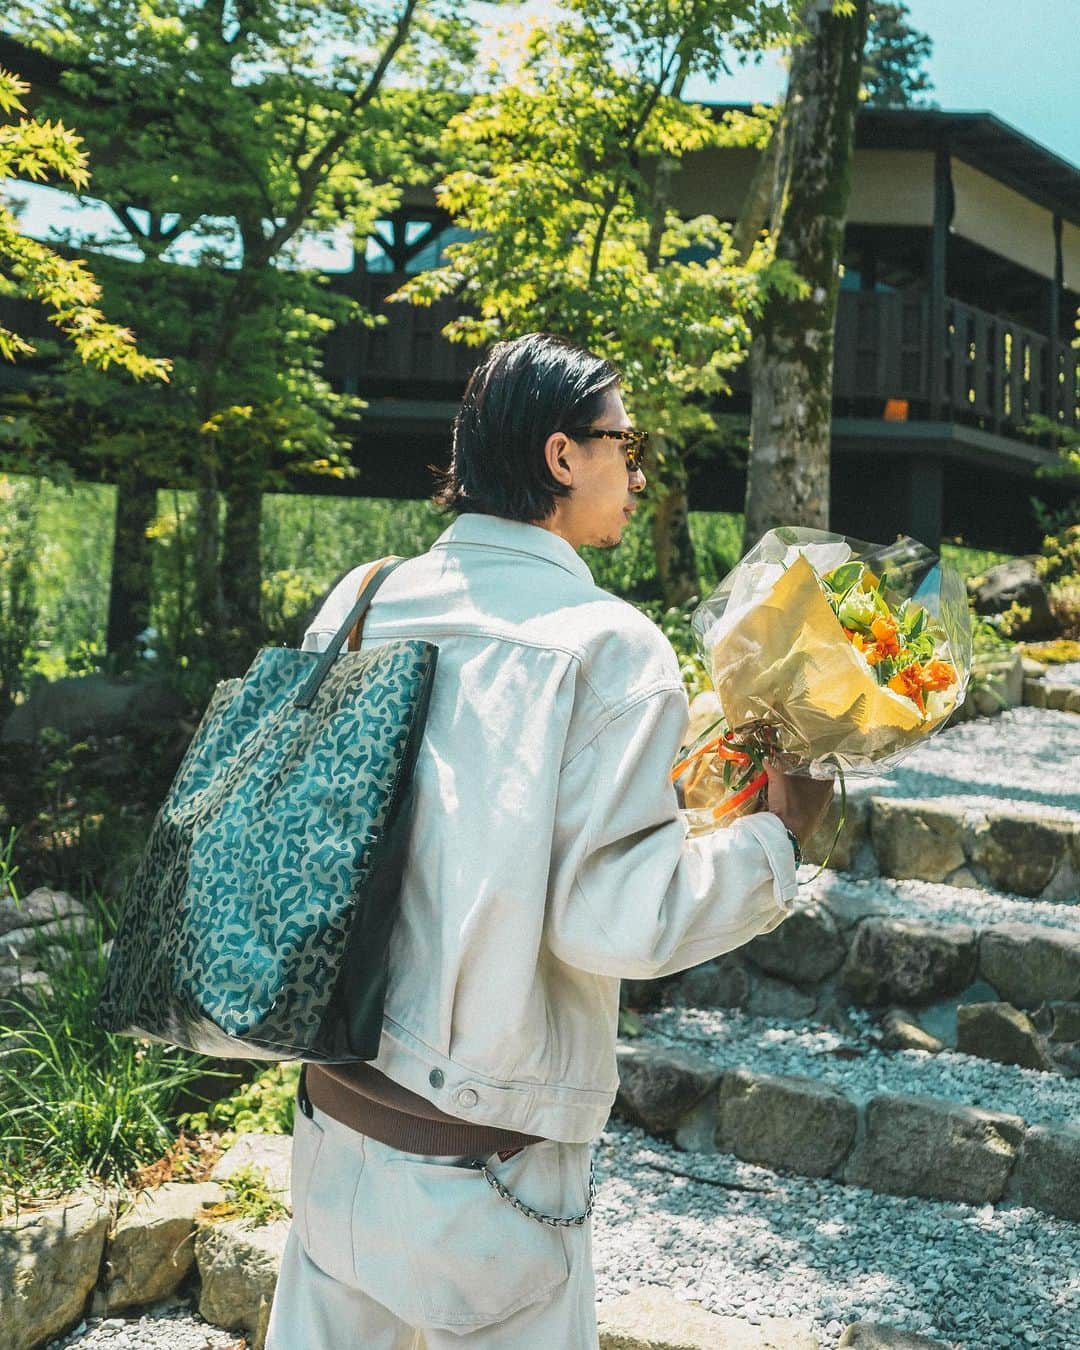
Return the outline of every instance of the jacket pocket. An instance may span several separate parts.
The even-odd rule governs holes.
[[[405,1250],[420,1314],[420,1327],[464,1332],[504,1320],[522,1308],[545,1299],[568,1278],[569,1267],[563,1231],[525,1216],[496,1194],[477,1169],[402,1157],[389,1164],[396,1174],[399,1203],[395,1210],[401,1244]],[[563,1190],[556,1144],[533,1145],[503,1165],[496,1163],[492,1169],[513,1194],[542,1213],[559,1214]]]

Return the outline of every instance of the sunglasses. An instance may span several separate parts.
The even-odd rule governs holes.
[[[632,429],[612,429],[584,427],[566,430],[565,434],[577,440],[596,438],[614,439],[624,442],[624,450],[628,472],[633,473],[643,468],[649,439],[649,432]]]

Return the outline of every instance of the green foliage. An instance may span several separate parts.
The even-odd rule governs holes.
[[[207,1111],[181,1114],[177,1118],[177,1126],[200,1134],[212,1129],[221,1130],[221,1144],[229,1148],[240,1134],[253,1132],[279,1134],[292,1134],[295,1098],[301,1065],[297,1062],[274,1064],[232,1095],[211,1105]]]
[[[779,40],[790,32],[792,5],[692,0],[669,6],[611,0],[571,0],[563,19],[536,23],[525,38],[513,80],[475,99],[449,125],[443,156],[452,169],[437,189],[438,200],[473,237],[447,247],[447,265],[412,278],[396,295],[422,306],[453,293],[467,306],[445,331],[451,339],[478,346],[540,328],[558,331],[610,358],[622,372],[635,415],[660,442],[653,478],[678,479],[680,457],[695,438],[716,428],[709,401],[728,389],[728,372],[745,358],[751,324],[769,289],[795,295],[801,288],[792,271],[759,242],[745,265],[739,262],[727,226],[707,214],[684,222],[670,206],[670,180],[687,152],[757,137],[745,116],[727,123],[681,99],[687,79],[717,74],[730,54]]]
[[[262,1169],[251,1166],[236,1169],[224,1182],[229,1199],[202,1207],[202,1221],[238,1219],[247,1227],[258,1227],[290,1215],[290,1210],[277,1195],[269,1189],[266,1176]]]
[[[206,1058],[153,1042],[103,1033],[92,1021],[106,966],[100,923],[85,935],[67,921],[59,921],[59,933],[50,933],[50,946],[34,948],[32,955],[49,979],[52,993],[28,1001],[0,1000],[0,1203],[7,1210],[18,1199],[74,1189],[89,1177],[121,1184],[134,1168],[158,1158],[174,1140],[169,1114],[184,1085],[205,1072]]]
[[[450,0],[258,0],[239,6],[204,5],[201,0],[14,0],[8,22],[18,37],[66,63],[61,91],[49,94],[49,109],[75,112],[98,166],[94,192],[112,207],[116,226],[88,244],[118,254],[99,261],[108,306],[132,317],[148,349],[173,359],[173,379],[165,389],[117,391],[82,371],[65,368],[27,420],[42,452],[61,460],[69,444],[121,471],[201,489],[205,507],[192,610],[175,626],[192,652],[214,655],[238,626],[247,634],[258,599],[258,504],[261,492],[284,486],[286,469],[345,478],[354,472],[347,455],[362,401],[332,389],[323,366],[323,340],[334,325],[374,322],[344,290],[334,293],[303,259],[303,248],[343,225],[360,242],[398,204],[405,186],[430,181],[435,140],[458,96],[473,53],[472,19]],[[217,538],[210,524],[218,491],[229,501],[225,529]]]
[[[991,567],[1013,560],[1013,555],[991,550],[975,548],[965,545],[958,539],[953,541],[942,541],[939,550],[940,559],[956,568],[965,581],[974,581]]]
[[[108,321],[96,304],[102,291],[84,262],[67,258],[52,248],[20,233],[13,208],[0,196],[0,293],[37,301],[45,306],[52,323],[70,340],[79,359],[103,372],[115,364],[137,379],[167,379],[168,362],[140,355],[130,331]],[[11,177],[44,182],[52,176],[80,191],[88,185],[87,161],[78,137],[59,121],[26,118],[23,99],[30,87],[16,76],[0,67],[0,113],[5,121],[0,127],[0,184]],[[10,360],[32,354],[35,347],[18,334],[0,325],[0,357]]]
[[[932,54],[933,44],[929,35],[911,27],[909,8],[906,3],[887,3],[883,0],[872,0],[863,65],[863,81],[867,105],[875,107],[919,107],[932,106],[927,96],[933,89],[933,83],[924,66]]]

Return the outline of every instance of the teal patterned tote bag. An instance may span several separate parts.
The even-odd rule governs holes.
[[[153,825],[112,948],[95,1019],[105,1030],[162,1041],[218,1057],[339,1062],[373,1059],[378,1051],[391,936],[410,824],[412,771],[425,724],[438,648],[421,640],[395,640],[363,653],[357,650],[364,613],[379,585],[404,559],[389,559],[371,569],[352,610],[322,655],[277,647],[260,650],[244,678],[219,683]]]

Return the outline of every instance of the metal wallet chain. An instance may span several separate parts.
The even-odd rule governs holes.
[[[497,1194],[523,1215],[540,1223],[555,1227],[567,1227],[580,1226],[586,1223],[592,1213],[595,1197],[594,1163],[590,1158],[589,1193],[587,1207],[582,1214],[572,1217],[556,1217],[543,1214],[525,1204],[510,1192],[497,1177],[493,1174],[482,1160],[477,1160],[472,1164],[480,1173]]]

